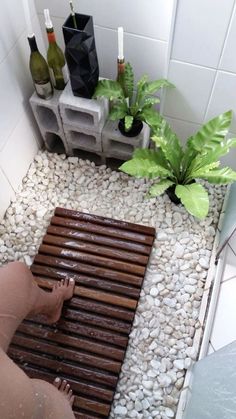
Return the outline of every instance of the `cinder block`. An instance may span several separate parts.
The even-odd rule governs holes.
[[[94,131],[95,132],[101,133],[108,115],[109,109],[109,104],[107,99],[103,98],[97,100],[78,97],[74,96],[69,81],[59,100],[60,113],[64,124],[76,127],[77,128],[86,128]]]
[[[30,104],[37,123],[45,144],[46,149],[51,152],[64,153],[68,155],[69,151],[64,132],[62,122],[59,111],[59,98],[62,92],[54,90],[54,93],[52,98],[48,100],[45,100],[38,97],[35,92],[30,99]]]
[[[150,140],[150,129],[148,125],[144,123],[143,129],[139,135],[135,137],[126,137],[121,134],[118,128],[118,122],[108,120],[106,123],[102,133],[102,150],[106,157],[111,158],[111,157],[116,158],[122,160],[126,160],[132,157],[133,152],[137,148],[148,148]]]
[[[54,90],[54,93],[51,99],[48,100],[40,99],[35,92],[30,99],[30,104],[36,120],[38,124],[40,131],[45,131],[60,132],[62,129],[62,122],[59,110],[59,100],[61,93],[60,91]]]
[[[92,161],[97,165],[101,165],[106,163],[105,157],[104,157],[102,153],[97,152],[93,152],[85,150],[83,150],[78,147],[75,146],[70,149],[69,154],[70,156],[74,156],[84,160],[88,160]]]
[[[77,127],[69,125],[64,124],[63,126],[69,151],[71,154],[71,150],[77,148],[82,150],[86,150],[91,152],[100,153],[102,152],[101,137],[101,133],[92,130],[85,127],[77,126]]]

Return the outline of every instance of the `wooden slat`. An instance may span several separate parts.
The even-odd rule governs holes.
[[[39,253],[74,260],[80,261],[89,264],[96,266],[106,267],[118,271],[132,273],[136,275],[143,276],[145,273],[145,268],[142,266],[120,261],[102,257],[84,252],[75,251],[70,249],[58,247],[56,239],[53,242],[54,245],[50,245],[42,244],[39,248]]]
[[[55,360],[49,358],[45,356],[43,357],[22,349],[20,349],[12,345],[9,349],[10,356],[17,360],[21,363],[25,363],[32,364],[40,367],[47,368],[55,372],[57,375],[61,373],[70,375],[72,377],[81,377],[79,378],[89,382],[93,381],[97,383],[102,384],[108,387],[115,388],[117,381],[117,377],[111,374],[90,369],[86,367],[82,367],[73,364]]]
[[[39,378],[52,382],[57,375],[68,381],[75,395],[75,402],[73,407],[75,418],[82,419],[108,419],[111,405],[128,342],[128,338],[132,325],[151,248],[155,235],[155,230],[148,227],[64,209],[57,208],[31,269],[39,286],[47,291],[52,289],[57,280],[72,278],[76,281],[73,298],[65,303],[60,320],[53,326],[48,326],[46,317],[28,318],[18,328],[9,349],[9,355],[33,378]]]
[[[43,243],[50,244],[54,244],[60,247],[83,251],[91,254],[100,255],[117,260],[120,260],[126,262],[131,262],[139,265],[146,266],[148,261],[148,257],[141,254],[136,253],[123,250],[86,242],[84,241],[73,239],[73,237],[70,237],[72,230],[53,226],[48,226],[47,232],[52,234],[46,234],[43,239]]]
[[[124,250],[132,253],[136,253],[141,256],[144,255],[148,256],[150,253],[150,246],[145,245],[138,243],[131,242],[119,239],[114,240],[113,238],[106,236],[102,236],[94,234],[84,232],[84,231],[75,230],[65,226],[61,225],[62,226],[54,225],[50,225],[47,230],[48,235],[49,234],[71,238],[78,241],[95,244],[99,246],[104,246],[120,250]]]
[[[83,263],[61,258],[56,258],[56,257],[39,254],[35,256],[34,262],[36,263],[54,267],[61,269],[67,269],[70,271],[74,271],[78,273],[82,273],[87,274],[92,276],[96,276],[104,278],[123,283],[130,284],[138,286],[141,286],[142,282],[142,278],[138,276],[124,273],[125,272],[119,272],[109,269],[93,266]]]
[[[113,239],[120,239],[125,240],[130,242],[139,243],[147,245],[152,246],[154,238],[148,235],[135,232],[128,231],[100,225],[99,224],[95,225],[91,223],[73,220],[74,219],[65,218],[54,216],[51,221],[51,225],[57,225],[62,226],[69,227],[76,230],[90,232],[88,233],[93,233],[98,234],[101,238],[101,245],[102,243],[102,237],[105,236],[113,237]]]
[[[55,208],[55,215],[67,218],[77,219],[78,220],[106,226],[114,227],[131,231],[142,233],[153,236],[155,236],[155,229],[152,227],[145,226],[123,221],[113,219],[100,216],[93,215],[86,213],[81,213],[77,211],[72,210],[59,207]]]
[[[67,380],[70,385],[73,389],[74,393],[85,395],[102,400],[106,402],[111,402],[113,398],[113,391],[98,385],[92,385],[87,383],[81,382],[77,379],[72,379],[60,374],[60,378],[63,380]],[[25,372],[30,378],[35,378],[47,381],[52,384],[57,375],[47,372],[33,368],[23,364],[22,368]]]
[[[56,331],[45,327],[44,328],[40,327],[39,328],[37,324],[33,324],[29,322],[24,322],[19,326],[18,331],[22,333],[27,334],[32,337],[41,338],[47,341],[51,341],[59,344],[64,345],[94,354],[97,354],[105,357],[105,359],[111,359],[119,361],[122,361],[124,357],[124,350],[114,347],[106,343],[106,345],[100,343],[76,336],[76,337],[62,333],[56,329]]]
[[[32,272],[35,276],[39,276],[57,280],[70,278],[75,280],[76,284],[103,290],[135,298],[139,298],[140,290],[134,286],[117,283],[113,281],[107,280],[103,280],[100,278],[95,277],[91,277],[80,274],[75,274],[64,270],[53,268],[46,266],[42,265],[38,265],[34,263],[31,268]]]
[[[116,361],[108,360],[98,356],[84,353],[77,350],[72,350],[64,347],[60,347],[56,344],[46,343],[42,341],[30,338],[16,334],[11,342],[24,348],[33,350],[41,353],[45,353],[50,355],[54,355],[62,359],[80,363],[86,365],[90,367],[96,367],[99,369],[107,371],[114,373],[119,373],[120,371],[121,363]]]

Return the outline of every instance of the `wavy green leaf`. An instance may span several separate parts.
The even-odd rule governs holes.
[[[200,219],[204,219],[207,215],[209,210],[209,198],[207,192],[202,185],[195,183],[187,185],[177,185],[175,189],[175,193],[190,214]]]
[[[155,104],[156,104],[160,103],[160,99],[157,97],[148,97],[150,98],[145,98],[143,105],[145,107],[150,107],[154,105]]]
[[[128,174],[139,178],[144,177],[151,179],[155,178],[159,176],[164,177],[169,177],[171,174],[171,172],[161,166],[157,165],[155,161],[150,161],[147,159],[138,158],[134,158],[122,164],[119,169],[124,172]]]
[[[151,107],[146,108],[144,107],[141,113],[142,120],[146,122],[153,130],[157,130],[160,127],[163,120],[163,119],[160,115],[154,108],[149,108]]]
[[[114,121],[116,120],[123,119],[125,116],[127,112],[127,106],[126,102],[118,102],[120,103],[116,103],[112,108],[109,114],[109,118]]]
[[[197,169],[192,171],[191,174],[191,179],[201,178],[201,173],[204,172],[206,174],[210,172],[212,170],[220,166],[220,161],[218,161],[209,164],[197,170]]]
[[[133,154],[133,158],[147,159],[148,160],[151,162],[153,162],[160,166],[161,166],[169,171],[170,171],[170,166],[169,168],[168,162],[160,149],[157,151],[158,150],[149,149],[143,148],[145,149],[136,149]]]
[[[180,141],[175,133],[171,129],[168,123],[163,118],[160,127],[156,130],[154,135],[152,139],[155,143],[157,147],[160,147],[163,153],[170,164],[176,177],[179,179],[181,174],[181,162],[184,155],[183,149],[180,144]]]
[[[129,99],[131,103],[131,101],[133,96],[134,88],[134,73],[132,67],[130,63],[126,63],[125,65],[124,78],[124,87],[126,95]]]
[[[129,115],[126,115],[125,118],[125,131],[127,131],[127,132],[131,129],[133,122],[134,119],[133,116]]]
[[[116,81],[104,79],[99,81],[94,93],[93,97],[95,98],[100,97],[105,97],[109,99],[109,100],[120,99],[124,99],[124,93],[122,88],[120,84]]]
[[[156,196],[158,196],[164,193],[170,186],[175,185],[173,184],[175,183],[170,180],[166,179],[161,181],[157,184],[153,185],[149,190],[149,195],[153,197]]]
[[[202,171],[200,169],[198,173],[198,178],[201,178],[206,180],[210,183],[217,184],[227,184],[236,181],[236,172],[231,169],[232,168],[226,167],[219,169],[212,170],[209,172],[204,171],[204,167],[203,166]]]
[[[228,111],[224,113],[209,121],[204,125],[202,127],[197,133],[189,138],[187,142],[188,147],[192,148],[198,152],[202,152],[203,148],[210,143],[217,143],[221,142],[228,132],[232,119],[232,111]]]
[[[172,88],[176,87],[174,85],[167,80],[165,79],[160,79],[158,80],[147,82],[143,90],[143,92],[145,95],[149,95],[153,94],[162,88],[167,87]]]

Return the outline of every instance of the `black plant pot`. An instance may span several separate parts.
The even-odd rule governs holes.
[[[87,98],[91,98],[97,85],[99,76],[99,68],[96,50],[94,34],[93,20],[92,16],[80,14],[75,14],[77,28],[75,30],[72,16],[69,16],[63,26],[63,32],[65,43],[65,55],[69,71],[72,90],[74,95]]]
[[[126,136],[127,137],[136,137],[142,130],[143,126],[143,122],[139,120],[135,119],[134,120],[131,128],[129,131],[125,131],[125,119],[121,119],[119,122],[118,127],[122,135]]]
[[[175,193],[175,189],[176,185],[173,185],[169,187],[166,191],[167,194],[171,201],[177,205],[178,205],[182,202],[181,201],[177,196]]]
[[[166,191],[167,194],[171,201],[177,205],[178,205],[182,202],[181,201],[177,196],[175,193],[175,191],[176,185],[173,185],[169,187]],[[188,184],[196,183],[195,179]]]

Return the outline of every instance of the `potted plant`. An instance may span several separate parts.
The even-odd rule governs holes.
[[[209,207],[209,200],[207,191],[202,184],[196,182],[197,179],[203,179],[214,184],[227,184],[236,181],[236,172],[228,167],[220,167],[220,157],[228,153],[231,147],[236,147],[236,138],[230,139],[225,138],[229,128],[232,118],[232,111],[228,111],[218,116],[207,123],[194,135],[189,138],[185,149],[180,145],[180,141],[177,136],[171,129],[167,122],[159,115],[159,125],[155,127],[152,139],[155,144],[155,150],[143,149],[138,149],[135,151],[132,159],[124,163],[119,169],[126,173],[138,177],[145,177],[151,179],[158,178],[158,182],[151,186],[148,194],[153,197],[158,196],[167,191],[171,200],[176,203],[181,202],[185,207],[189,213],[201,219],[205,218],[208,213]]]
[[[165,79],[149,81],[147,75],[144,75],[137,84],[136,89],[134,83],[134,75],[132,67],[130,63],[126,63],[125,68],[124,75],[122,79],[122,85],[120,82],[111,80],[104,79],[99,81],[94,94],[94,98],[101,97],[105,97],[112,101],[111,112],[110,110],[109,118],[114,121],[118,120],[120,121],[118,127],[122,134],[128,137],[133,137],[138,135],[141,131],[143,126],[143,122],[145,122],[149,125],[153,126],[157,123],[158,117],[158,112],[152,107],[161,101],[158,97],[153,96],[153,94],[163,87],[175,87]]]

